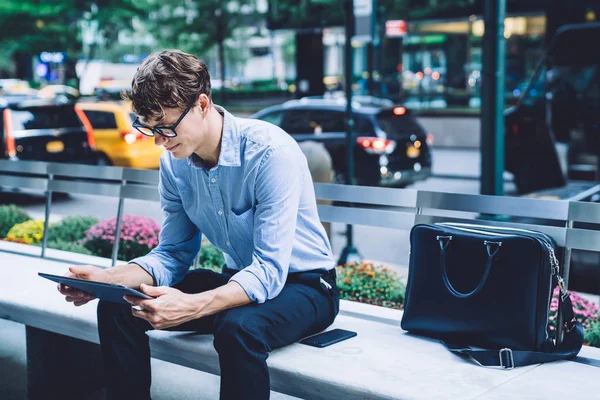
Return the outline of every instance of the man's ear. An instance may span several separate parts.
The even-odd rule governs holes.
[[[210,105],[210,100],[206,94],[200,94],[198,100],[199,106],[200,104],[202,114],[204,115],[208,112]]]

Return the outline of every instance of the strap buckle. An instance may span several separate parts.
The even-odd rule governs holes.
[[[560,293],[561,299],[563,302],[569,297],[569,294],[566,288],[566,286],[563,278],[559,275],[557,277],[557,282],[560,289]]]
[[[512,350],[509,348],[504,348],[499,351],[499,354],[500,366],[505,369],[514,369],[515,367],[514,361],[513,354]],[[502,354],[506,353],[507,355],[505,356]]]
[[[452,236],[436,236],[436,240],[440,241],[439,242],[440,247],[442,251],[448,246],[453,238]]]
[[[565,322],[564,325],[566,332],[570,332],[574,330],[577,325],[577,322],[574,318],[573,320]]]

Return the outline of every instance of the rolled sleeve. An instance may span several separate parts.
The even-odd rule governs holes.
[[[185,211],[177,188],[173,180],[171,167],[169,161],[163,156],[161,160],[159,188],[161,208],[165,218],[159,237],[159,245],[146,255],[129,261],[138,265],[152,275],[158,286],[171,286],[181,281],[187,272],[200,248],[201,233],[197,226],[192,222]]]
[[[297,144],[293,144],[271,149],[265,154],[258,169],[255,188],[257,204],[254,216],[253,234],[254,248],[252,258],[252,263],[233,276],[229,281],[235,281],[243,288],[250,299],[258,303],[262,303],[277,296],[281,292],[287,278],[291,256],[296,234],[296,229],[302,184],[307,170],[306,159]]]

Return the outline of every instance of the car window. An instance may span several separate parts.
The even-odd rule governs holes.
[[[365,116],[363,117],[355,116],[356,133],[361,136],[376,136],[375,129],[373,123],[370,119]]]
[[[391,109],[387,111],[384,111],[378,114],[376,118],[380,129],[384,131],[389,139],[396,139],[411,134],[421,134],[422,130],[416,119],[408,111],[403,115],[395,115]]]
[[[323,132],[346,132],[346,126],[344,116],[346,115],[342,112],[336,111],[321,111],[313,114],[313,120],[319,124],[322,128]]]
[[[12,122],[14,131],[41,129],[76,128],[82,127],[82,125],[73,107],[40,107],[15,110],[11,110]]]
[[[97,111],[88,110],[84,110],[84,112],[88,118],[91,124],[94,129],[117,129],[117,123],[116,118],[113,112]]]
[[[265,114],[259,118],[259,119],[263,121],[271,123],[278,126],[281,126],[282,121],[283,113],[282,111],[276,111]]]
[[[282,123],[282,128],[287,132],[291,134],[307,134],[327,132],[345,132],[344,112],[324,110],[302,109],[300,110],[287,110],[284,115]]]

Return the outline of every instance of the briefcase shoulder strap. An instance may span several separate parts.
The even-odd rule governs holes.
[[[465,355],[471,357],[478,363],[483,366],[499,367],[507,369],[534,364],[573,358],[577,356],[583,344],[583,330],[580,324],[575,320],[572,305],[569,294],[559,282],[561,289],[559,296],[559,303],[564,321],[564,338],[562,342],[554,347],[551,352],[540,352],[517,350],[513,350],[509,348],[503,348],[499,350],[479,349],[442,342],[448,350],[456,354]]]

